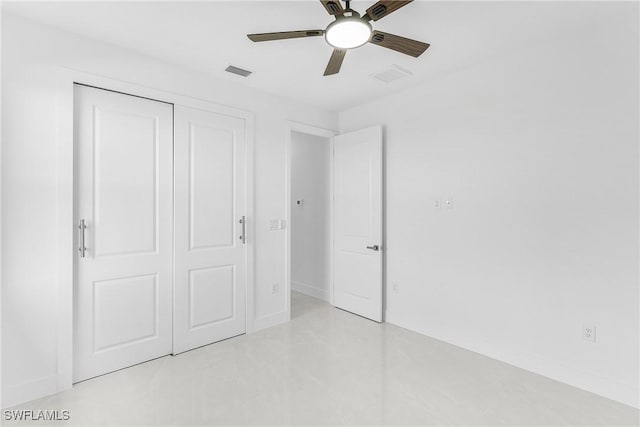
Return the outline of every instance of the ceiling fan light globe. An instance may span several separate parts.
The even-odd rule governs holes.
[[[369,23],[360,18],[343,18],[337,20],[328,26],[325,32],[325,38],[328,44],[336,48],[345,49],[350,49],[362,46],[369,41],[372,33],[372,28]]]

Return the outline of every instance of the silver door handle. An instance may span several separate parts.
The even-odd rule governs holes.
[[[371,250],[378,251],[380,250],[380,247],[378,245],[375,245],[371,246],[367,246],[366,248]]]
[[[85,237],[85,232],[86,228],[85,221],[84,219],[81,219],[78,227],[80,231],[79,233],[80,235],[80,245],[79,250],[81,258],[84,258],[86,254]]]
[[[246,220],[245,216],[241,216],[243,217],[239,220],[239,222],[242,226],[242,233],[240,237],[238,238],[241,240],[243,244],[246,244]]]

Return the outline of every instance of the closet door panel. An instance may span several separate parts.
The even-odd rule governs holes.
[[[175,149],[175,289],[174,354],[244,333],[245,329],[246,247],[243,239],[244,225],[242,221],[246,214],[246,137],[244,120],[208,111],[176,106],[175,115],[176,136]]]
[[[76,84],[74,92],[75,200],[76,239],[78,246],[75,262],[74,307],[74,383],[171,353],[172,333],[173,166],[173,105]]]

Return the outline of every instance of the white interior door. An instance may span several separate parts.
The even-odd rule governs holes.
[[[172,177],[173,107],[169,104],[84,86],[76,85],[74,92],[74,134],[76,154],[76,227],[82,221],[86,228],[76,228],[79,249],[76,253],[76,275],[74,294],[74,383],[79,381],[171,353],[172,242]]]
[[[334,140],[334,290],[333,301],[335,306],[378,322],[382,322],[382,220],[382,128],[377,126],[336,136]]]
[[[175,279],[174,354],[244,333],[246,329],[245,309],[246,265],[245,225],[241,221],[246,214],[246,141],[245,120],[202,110],[176,106],[175,113],[176,138],[175,153]]]

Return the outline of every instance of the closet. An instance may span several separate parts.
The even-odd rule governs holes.
[[[77,84],[74,89],[74,209],[77,244],[74,280],[74,383],[168,354],[174,354],[244,333],[246,328],[246,195],[246,124],[245,119]]]

